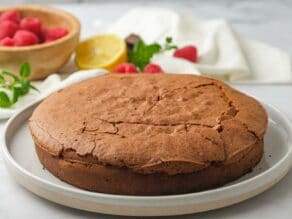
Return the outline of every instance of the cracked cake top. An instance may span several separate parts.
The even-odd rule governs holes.
[[[32,135],[36,143],[53,156],[58,156],[69,161],[90,164],[96,163],[118,167],[125,167],[142,174],[161,173],[172,175],[183,173],[189,173],[201,170],[211,165],[226,164],[239,161],[258,141],[262,140],[267,126],[267,114],[261,105],[254,99],[245,95],[216,80],[200,76],[168,74],[135,74],[131,75],[113,74],[108,74],[96,78],[87,80],[56,92],[44,100],[34,111],[29,124]]]

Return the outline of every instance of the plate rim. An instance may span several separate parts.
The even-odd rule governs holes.
[[[288,136],[287,144],[290,145],[288,150],[282,158],[270,168],[250,178],[238,183],[204,191],[200,192],[182,194],[151,196],[141,196],[121,195],[92,192],[76,188],[65,187],[65,186],[56,184],[33,174],[17,163],[17,162],[10,153],[7,141],[8,130],[15,120],[24,113],[32,108],[36,107],[41,100],[40,99],[19,111],[8,120],[4,128],[2,142],[2,152],[5,163],[12,166],[17,173],[35,182],[40,186],[52,191],[59,192],[63,194],[78,198],[86,196],[86,200],[92,201],[96,203],[102,203],[125,206],[129,205],[136,206],[149,206],[153,205],[152,202],[157,202],[158,199],[161,206],[169,206],[178,205],[179,201],[183,200],[185,201],[203,197],[207,195],[216,196],[216,193],[226,192],[240,188],[245,186],[256,180],[259,180],[267,175],[267,176],[276,169],[283,165],[288,165],[286,173],[291,169],[292,161],[292,124],[289,118],[275,106],[261,102],[265,109],[269,108],[276,112],[285,123],[288,128],[287,130]],[[291,163],[285,164],[285,162],[289,162]],[[25,186],[28,190],[32,190]],[[287,174],[285,173],[281,178]]]

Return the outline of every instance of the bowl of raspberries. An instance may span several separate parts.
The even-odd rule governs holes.
[[[17,7],[4,8],[0,8],[0,69],[5,69],[16,73],[20,65],[25,62],[29,62],[31,67],[31,74],[30,79],[42,79],[52,73],[56,73],[68,60],[78,44],[80,32],[80,23],[75,17],[67,12],[57,9],[45,6],[15,6]]]

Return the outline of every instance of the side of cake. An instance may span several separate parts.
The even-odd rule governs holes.
[[[30,129],[40,161],[51,172],[62,180],[84,189],[100,192],[118,194],[145,195],[171,194],[191,192],[217,187],[240,177],[252,169],[261,159],[263,152],[263,139],[267,125],[267,115],[264,109],[256,100],[243,94],[216,80],[199,76],[167,74],[147,75],[142,74],[128,75],[109,74],[76,84],[52,94],[37,107],[30,119]]]

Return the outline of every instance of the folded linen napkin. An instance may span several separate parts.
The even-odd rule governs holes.
[[[146,43],[158,42],[163,44],[166,37],[171,36],[175,44],[182,46],[192,44],[197,46],[199,55],[199,61],[195,64],[186,60],[176,58],[172,56],[173,51],[156,55],[152,58],[152,62],[161,65],[163,69],[167,72],[185,73],[206,75],[222,79],[233,82],[260,83],[283,83],[292,82],[292,78],[290,56],[282,50],[257,42],[248,40],[238,36],[229,23],[223,19],[218,19],[206,21],[184,14],[175,12],[171,10],[158,8],[138,8],[130,11],[115,23],[109,27],[107,31],[118,34],[123,37],[133,33],[140,35]]]
[[[32,90],[26,95],[22,97],[10,108],[0,108],[0,119],[6,119],[10,117],[14,114],[19,110],[45,97],[57,90],[75,83],[91,78],[96,77],[100,75],[104,74],[108,71],[97,69],[95,70],[79,71],[72,74],[65,79],[63,80],[62,81],[60,75],[55,74],[51,75],[48,77],[42,82],[33,82],[33,85],[37,87],[38,88],[40,92],[39,92]]]

